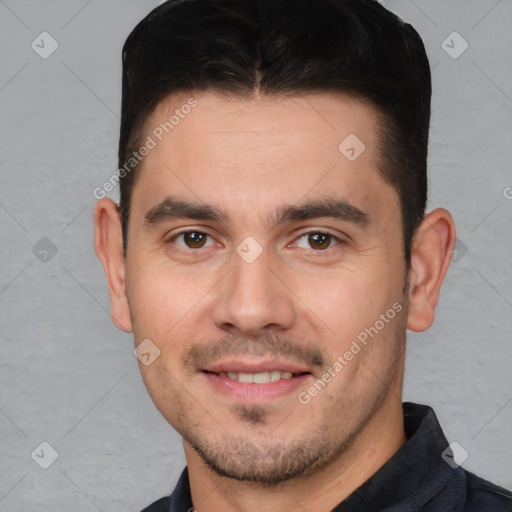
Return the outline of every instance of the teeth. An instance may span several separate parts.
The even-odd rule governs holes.
[[[281,379],[282,373],[283,372],[277,371],[273,371],[271,372],[270,373],[270,378],[271,382],[275,382]]]
[[[239,373],[238,377],[238,381],[244,383],[253,383],[254,381],[254,374],[240,373]]]
[[[252,375],[253,380],[254,383],[264,384],[270,382],[271,380],[271,376],[269,372],[264,372],[260,373],[257,373]],[[251,374],[245,374],[250,376],[251,376]],[[240,379],[241,378],[241,374],[239,378]]]
[[[252,373],[242,373],[228,372],[225,374],[229,379],[238,381],[244,383],[250,383],[265,384],[271,382],[275,382],[283,379],[287,380],[293,377],[293,372],[270,371],[272,372],[265,372],[250,374]]]

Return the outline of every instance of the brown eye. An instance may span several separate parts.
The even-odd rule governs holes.
[[[182,234],[185,243],[187,247],[194,249],[200,248],[204,247],[208,236],[204,233],[198,232],[188,232]]]
[[[331,235],[324,233],[310,233],[308,236],[308,243],[313,249],[322,250],[329,248],[333,237]]]
[[[188,231],[182,231],[169,238],[166,242],[171,246],[172,250],[177,250],[190,255],[194,253],[198,255],[203,254],[203,249],[206,251],[210,247],[214,247],[216,243],[212,236],[204,232],[198,231],[190,230]]]
[[[325,232],[315,231],[311,231],[303,234],[297,238],[295,244],[302,249],[310,250],[312,249],[316,252],[321,252],[331,248],[337,245],[343,244],[342,240],[334,235]]]

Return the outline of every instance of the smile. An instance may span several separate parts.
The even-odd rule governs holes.
[[[223,372],[218,376],[222,377],[226,377],[232,380],[244,383],[266,384],[271,382],[275,382],[279,381],[283,379],[287,380],[291,379],[295,375],[291,372],[285,371],[268,371],[256,373]]]
[[[293,397],[313,379],[313,374],[300,368],[289,368],[278,370],[274,365],[274,368],[254,368],[227,367],[204,370],[200,372],[205,378],[211,390],[225,397],[238,403],[249,404],[268,404],[279,398]]]

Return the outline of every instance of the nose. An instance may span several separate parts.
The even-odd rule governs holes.
[[[234,267],[222,281],[217,289],[217,295],[213,311],[213,321],[216,326],[232,334],[242,334],[254,336],[281,332],[291,328],[296,320],[296,308],[294,304],[294,295],[291,289],[286,285],[286,277],[277,265],[270,266],[270,259],[265,251],[255,262],[248,263],[236,254],[234,258]]]

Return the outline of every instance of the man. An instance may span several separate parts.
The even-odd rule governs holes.
[[[406,332],[428,330],[454,246],[455,230],[451,215],[442,208],[426,214],[426,170],[431,88],[429,66],[422,41],[415,31],[373,0],[170,0],[151,12],[128,37],[123,50],[123,98],[119,154],[120,206],[105,198],[95,208],[95,249],[106,271],[115,325],[134,334],[143,380],[157,408],[182,437],[188,465],[172,495],[149,506],[146,511],[393,511],[512,511],[512,494],[458,467],[431,408],[401,401]]]

